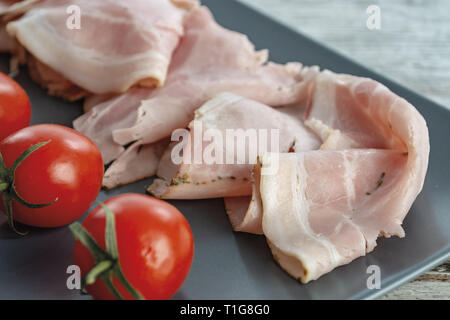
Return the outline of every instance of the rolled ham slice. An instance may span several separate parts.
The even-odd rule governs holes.
[[[197,0],[104,0],[100,1],[82,0],[43,0],[34,2],[23,10],[26,13],[19,18],[8,23],[7,32],[39,62],[45,66],[34,71],[42,73],[34,79],[45,80],[43,86],[51,84],[55,87],[58,80],[67,80],[87,93],[103,94],[124,92],[134,85],[156,87],[164,85],[172,55],[184,31],[183,27],[184,19],[189,10],[198,5]],[[81,11],[79,29],[66,26],[73,11],[68,13],[67,8],[77,6]],[[60,78],[47,79],[45,67],[58,74]],[[54,91],[53,94],[68,95],[65,91]]]

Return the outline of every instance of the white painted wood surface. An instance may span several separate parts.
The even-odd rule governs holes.
[[[239,0],[253,7],[301,32],[327,44],[340,52],[369,67],[428,97],[450,109],[450,0],[285,0]],[[436,269],[401,287],[386,295],[382,299],[450,299],[450,261]],[[381,28],[377,30],[369,30],[366,25],[368,15],[366,11],[369,5],[377,5],[381,10]]]

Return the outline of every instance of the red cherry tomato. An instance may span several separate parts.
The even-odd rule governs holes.
[[[0,72],[0,141],[7,137],[9,135],[29,125],[31,114],[31,108],[29,99],[26,93],[18,83],[3,73]]]
[[[16,132],[0,142],[0,151],[7,168],[11,168],[15,160],[26,150],[32,146],[47,141],[51,141],[32,153],[18,166],[15,175],[14,185],[18,195],[24,200],[33,204],[49,203],[57,199],[56,202],[46,207],[37,209],[29,208],[13,199],[12,205],[13,219],[30,226],[45,227],[56,227],[69,224],[84,214],[95,200],[101,188],[104,168],[100,152],[93,142],[73,129],[58,125],[46,124],[27,127]],[[5,213],[5,207],[0,197],[1,208]]]
[[[186,219],[177,209],[168,203],[149,196],[136,194],[123,194],[107,200],[104,205],[114,213],[117,245],[120,266],[126,279],[145,299],[169,299],[181,287],[189,272],[193,260],[194,250],[194,244],[192,232]],[[84,221],[82,225],[92,236],[103,250],[105,248],[105,210],[101,207],[97,207]],[[75,264],[79,266],[84,277],[95,265],[92,254],[80,241],[76,241],[74,252]],[[114,299],[115,297],[105,284],[104,279],[97,279],[93,284],[86,287],[87,292],[97,299]],[[124,299],[129,299],[133,298],[117,278],[113,277],[113,283]]]

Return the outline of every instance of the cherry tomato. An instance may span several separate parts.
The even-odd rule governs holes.
[[[24,200],[33,204],[38,204],[56,202],[46,207],[37,209],[27,207],[15,200],[12,201],[13,220],[32,226],[43,227],[56,227],[69,224],[84,214],[95,200],[101,188],[104,168],[101,155],[97,147],[89,139],[72,129],[59,125],[45,124],[32,126],[19,130],[0,142],[0,152],[7,168],[11,168],[15,160],[26,150],[36,144],[49,141],[49,143],[30,154],[16,169],[13,184],[18,195]],[[5,206],[0,199],[2,211],[5,212]]]
[[[7,137],[9,135],[29,125],[31,114],[31,108],[29,99],[26,93],[18,83],[3,73],[0,72],[0,141]]]
[[[117,246],[120,266],[127,281],[141,294],[144,299],[169,299],[181,287],[189,272],[193,260],[194,250],[194,244],[192,232],[186,219],[175,207],[161,200],[149,196],[137,194],[123,194],[107,200],[104,204],[114,214]],[[100,205],[85,219],[82,225],[96,241],[101,248],[105,249],[105,228],[106,224],[105,211]],[[75,264],[79,266],[84,277],[94,266],[95,262],[92,254],[80,241],[76,241],[74,252]],[[116,299],[102,279],[97,279],[93,284],[86,287],[87,292],[97,299]],[[112,282],[124,299],[134,299],[117,277],[113,277]]]

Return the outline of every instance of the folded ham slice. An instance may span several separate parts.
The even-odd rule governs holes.
[[[412,105],[373,80],[324,71],[315,79],[306,114],[306,124],[320,136],[323,142],[320,150],[287,154],[265,154],[258,164],[258,168],[268,166],[276,160],[280,169],[276,175],[262,175],[255,171],[255,181],[252,205],[248,211],[234,216],[235,223],[243,231],[264,234],[275,258],[289,274],[305,283],[315,279],[341,265],[346,264],[374,249],[379,236],[405,236],[401,225],[412,204],[422,189],[428,165],[429,147],[428,129],[423,118]]]
[[[256,161],[257,155],[264,151],[288,152],[292,151],[311,150],[319,147],[319,139],[304,126],[301,119],[301,112],[303,108],[294,106],[276,109],[269,107],[258,102],[227,93],[222,93],[205,104],[195,112],[196,116],[190,127],[190,133],[185,144],[182,155],[182,161],[180,165],[174,165],[169,154],[173,154],[172,149],[163,157],[157,174],[163,179],[158,179],[149,187],[148,191],[161,198],[168,199],[194,199],[242,196],[252,195],[251,178],[252,168]],[[212,159],[206,159],[208,155],[212,155]],[[181,152],[173,149],[176,154]]]
[[[132,88],[124,94],[109,98],[104,96],[94,96],[88,99],[87,107],[91,109],[85,114],[74,121],[73,124],[74,128],[90,138],[97,146],[101,152],[104,163],[109,164],[120,156],[125,150],[124,146],[113,141],[112,131],[121,128],[125,128],[133,124],[133,117],[130,117],[130,113],[136,112],[143,99],[146,99],[151,89],[143,88]],[[99,104],[94,107],[88,107],[91,102]]]
[[[240,232],[246,232],[261,235],[263,234],[262,225],[262,219],[263,211],[260,190],[261,166],[256,165],[253,169],[252,174],[252,192],[251,196],[239,197],[228,197],[224,198],[224,203],[228,217],[232,226],[233,230]]]
[[[277,158],[280,168],[278,174],[274,175],[261,176],[260,191],[263,209],[262,222],[262,229],[276,260],[289,274],[304,283],[315,279],[341,265],[346,264],[372,250],[379,234],[389,237],[393,235],[403,236],[404,233],[400,225],[411,204],[405,202],[405,183],[413,181],[404,180],[407,157],[401,150],[349,149],[336,151],[316,151],[294,154],[266,154],[260,162],[263,168]]]
[[[141,179],[154,176],[157,170],[162,155],[169,143],[169,139],[164,139],[160,141],[152,144],[142,145],[138,143],[134,143],[123,152],[115,162],[106,170],[103,181],[103,186],[109,190],[118,186],[131,183]]]
[[[317,68],[303,68],[301,64],[295,63],[284,65],[280,65],[272,63],[266,64],[267,56],[267,51],[259,51],[255,52],[253,46],[244,35],[220,27],[214,20],[207,8],[203,7],[192,12],[186,22],[186,33],[174,56],[166,85],[162,88],[155,90],[147,90],[147,96],[136,111],[134,104],[127,113],[134,125],[120,129],[111,128],[116,143],[123,145],[139,139],[144,143],[151,143],[171,135],[172,131],[178,128],[186,127],[193,118],[195,109],[199,108],[207,100],[224,91],[228,91],[254,99],[273,106],[278,106],[295,102],[301,98],[306,99],[305,80],[317,74]],[[92,110],[75,121],[75,128],[83,123],[104,122],[103,118],[97,116],[98,112]]]
[[[149,99],[142,102],[135,116],[133,127],[113,130],[114,141],[123,145],[139,139],[144,143],[150,143],[170,135],[174,129],[186,127],[193,118],[195,110],[207,100],[220,93],[226,91],[258,101],[271,106],[278,106],[293,103],[306,97],[305,82],[317,73],[317,68],[304,68],[298,63],[292,63],[285,65],[280,65],[273,63],[266,64],[268,56],[267,50],[256,51],[245,35],[225,29],[217,24],[209,11],[205,6],[191,13],[186,22],[186,33],[174,56],[169,78],[165,87],[153,93]]]
[[[41,73],[38,79],[48,80],[42,84],[48,86],[48,82],[55,87],[58,81],[70,81],[73,85],[86,92],[101,94],[115,92],[124,92],[134,85],[151,86],[161,86],[165,81],[172,54],[183,34],[183,20],[188,11],[198,4],[197,0],[107,0],[100,1],[82,0],[41,0],[28,6],[25,14],[16,20],[8,23],[7,30],[39,63],[45,66],[35,70]],[[66,11],[71,5],[81,8],[80,29],[66,27],[71,14]],[[61,77],[46,77],[46,67]],[[69,95],[64,90],[52,94]]]
[[[208,100],[224,91],[231,92],[273,106],[280,106],[306,100],[308,90],[307,83],[319,72],[317,67],[307,68],[298,63],[282,65],[267,62],[267,51],[256,51],[246,36],[220,27],[215,21],[206,7],[201,7],[192,11],[186,19],[185,28],[185,35],[174,55],[165,86],[157,89],[133,88],[124,94],[104,100],[104,95],[90,98],[87,105],[89,111],[74,121],[74,128],[92,139],[101,151],[106,164],[116,159],[124,150],[125,145],[137,141],[141,144],[150,144],[170,136],[175,129],[186,128],[194,116],[194,111]],[[91,101],[102,101],[99,105],[93,107]]]

